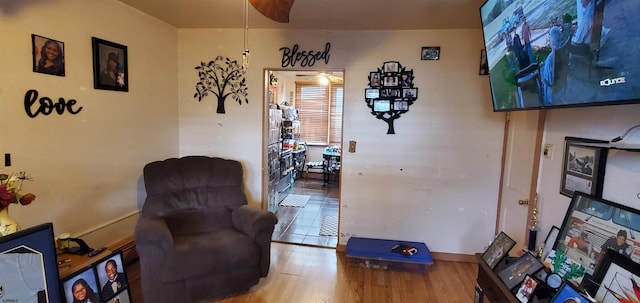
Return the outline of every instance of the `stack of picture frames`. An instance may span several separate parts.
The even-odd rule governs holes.
[[[487,249],[482,255],[483,261],[493,270],[508,289],[510,289],[517,299],[521,302],[526,303],[532,296],[539,283],[534,277],[534,274],[544,268],[543,263],[530,252],[525,252],[517,258],[507,258],[508,262],[502,262],[508,255],[511,249],[515,246],[516,242],[503,232],[500,232],[495,238]],[[478,290],[476,290],[476,297],[484,295]]]
[[[118,251],[111,254],[95,262],[89,267],[79,270],[65,278],[62,284],[65,302],[68,303],[82,302],[109,303],[131,303],[131,298],[129,284],[124,268],[122,252]]]

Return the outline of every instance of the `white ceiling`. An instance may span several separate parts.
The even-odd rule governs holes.
[[[324,30],[393,30],[416,29],[447,29],[480,28],[479,8],[485,0],[296,0],[291,8],[290,23],[278,23],[263,16],[249,4],[249,28],[309,29]],[[118,0],[128,5],[179,28],[243,28],[243,10],[244,0]]]

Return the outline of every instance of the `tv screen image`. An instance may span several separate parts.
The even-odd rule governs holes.
[[[640,20],[635,16],[640,9],[640,1],[582,0],[488,0],[480,7],[480,12],[488,65],[494,111],[502,111],[612,104],[635,103],[640,102],[640,80],[636,73],[640,68],[640,58],[637,54],[640,47]]]

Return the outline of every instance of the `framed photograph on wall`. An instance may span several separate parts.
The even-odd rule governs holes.
[[[487,249],[482,255],[482,259],[487,263],[490,268],[494,269],[499,262],[505,257],[516,243],[513,239],[511,239],[505,232],[500,232],[491,243]]]
[[[606,163],[606,150],[596,146],[607,141],[569,137],[565,137],[565,141],[564,158],[561,182],[560,193],[566,196],[571,197],[575,191],[578,191],[598,196],[602,196],[602,187],[604,179],[604,170]]]
[[[93,56],[94,88],[99,89],[121,91],[128,91],[128,63],[127,46],[104,40],[92,36]]]
[[[522,283],[527,275],[531,276],[538,271],[544,267],[543,263],[539,260],[532,254],[529,251],[521,256],[510,265],[498,273],[498,276],[501,280],[507,287],[507,288],[512,289]]]
[[[399,71],[399,62],[395,61],[389,61],[383,63],[383,68],[385,73],[398,73]]]
[[[599,302],[609,303],[613,302],[618,303],[620,302],[616,296],[624,298],[629,302],[636,302],[640,301],[640,289],[637,284],[640,283],[640,264],[633,262],[627,257],[612,250],[608,250],[605,254],[601,263],[593,278],[593,283],[584,286],[590,294],[595,294],[594,298]]]
[[[425,47],[422,47],[421,56],[421,60],[439,60],[440,52],[440,47],[438,46],[429,46]]]
[[[371,72],[369,78],[370,82],[369,86],[373,88],[380,87],[381,85],[381,78],[380,73],[376,72]]]
[[[480,54],[480,58],[479,75],[489,75],[489,69],[486,51],[486,49],[482,49]]]
[[[33,34],[32,35],[33,72],[42,73],[65,77],[65,72],[64,43],[53,39]]]

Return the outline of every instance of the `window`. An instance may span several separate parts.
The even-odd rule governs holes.
[[[343,85],[335,84],[324,86],[313,83],[308,83],[296,82],[296,106],[299,110],[298,116],[301,126],[301,133],[300,140],[304,141],[311,145],[315,144],[322,145],[341,144],[342,126]]]

